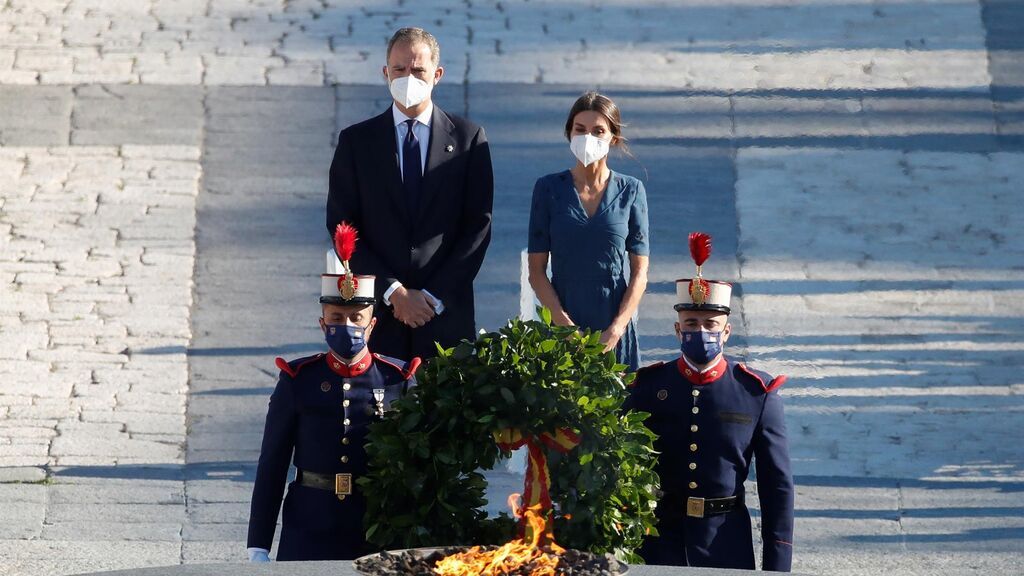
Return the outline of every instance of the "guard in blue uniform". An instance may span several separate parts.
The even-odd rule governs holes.
[[[773,377],[722,354],[732,329],[728,322],[731,284],[701,278],[701,266],[710,254],[711,240],[705,233],[690,234],[691,252],[697,265],[697,278],[677,280],[676,331],[683,354],[674,362],[655,364],[638,371],[625,406],[629,409],[651,413],[645,424],[658,435],[654,448],[660,453],[657,469],[662,482],[657,511],[659,536],[647,538],[639,553],[649,564],[746,569],[755,569],[751,519],[745,503],[744,484],[753,461],[761,507],[762,569],[789,572],[792,560],[794,489],[790,468],[782,399],[777,392],[786,376]]]
[[[365,501],[354,480],[365,473],[367,457],[364,447],[367,425],[385,414],[391,403],[414,385],[419,358],[407,362],[371,353],[366,344],[373,329],[374,277],[353,275],[348,264],[355,242],[355,230],[343,224],[335,236],[336,250],[327,252],[328,273],[322,276],[321,302],[323,315],[320,322],[328,347],[327,352],[289,362],[278,357],[279,381],[271,396],[252,499],[247,544],[250,561],[268,561],[290,466],[293,462],[298,471],[284,498],[282,525],[277,560],[350,560],[366,552],[363,523]]]

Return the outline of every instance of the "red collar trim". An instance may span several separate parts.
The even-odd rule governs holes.
[[[695,385],[706,385],[714,382],[724,376],[727,370],[727,363],[723,355],[716,364],[702,373],[690,367],[684,358],[681,355],[676,362],[677,368],[682,376]]]
[[[373,363],[373,355],[367,349],[367,353],[355,364],[347,364],[338,357],[331,351],[327,356],[328,367],[337,374],[343,377],[351,377],[358,376],[366,372]]]

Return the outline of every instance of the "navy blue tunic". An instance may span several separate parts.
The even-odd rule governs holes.
[[[605,191],[593,216],[588,217],[576,191],[570,170],[538,178],[534,189],[529,228],[528,253],[550,253],[552,277],[551,282],[562,306],[578,326],[594,330],[605,330],[618,313],[628,285],[629,253],[647,257],[649,252],[647,199],[644,186],[638,179],[612,171]],[[618,361],[635,370],[641,365],[635,322],[633,318],[615,349]]]
[[[365,552],[363,521],[366,501],[353,481],[366,472],[365,438],[368,424],[377,418],[373,389],[385,389],[384,408],[415,384],[413,373],[419,361],[409,363],[378,355],[369,356],[362,370],[350,370],[327,353],[285,363],[279,359],[280,377],[270,401],[252,499],[247,546],[270,550],[291,462],[299,469],[333,477],[340,473],[352,474],[352,494],[340,500],[332,491],[290,482],[284,504],[277,560],[343,560],[355,558]]]
[[[749,569],[755,568],[750,515],[745,505],[726,513],[694,517],[686,515],[686,498],[719,498],[742,495],[752,461],[755,465],[762,520],[763,562],[764,570],[790,571],[792,555],[794,490],[788,452],[782,400],[775,391],[784,381],[725,358],[704,374],[697,373],[682,360],[656,365],[639,370],[625,405],[627,409],[651,413],[645,424],[659,436],[654,447],[660,454],[656,469],[662,479],[657,511],[659,537],[648,537],[639,553],[650,564]]]

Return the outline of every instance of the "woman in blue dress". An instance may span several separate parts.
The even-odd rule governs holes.
[[[550,310],[555,323],[602,331],[601,339],[607,350],[615,350],[619,362],[636,371],[640,363],[635,316],[647,283],[649,246],[647,201],[643,184],[636,178],[612,171],[606,164],[609,147],[625,147],[619,110],[612,100],[595,92],[587,92],[574,103],[566,120],[565,133],[577,162],[571,169],[539,178],[533,192],[528,244],[529,281],[541,304]],[[551,263],[551,279],[546,275],[549,258]]]

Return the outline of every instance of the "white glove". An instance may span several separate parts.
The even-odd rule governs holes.
[[[247,548],[248,557],[250,562],[261,563],[266,562],[270,562],[269,554],[269,550],[264,549],[260,548]]]

